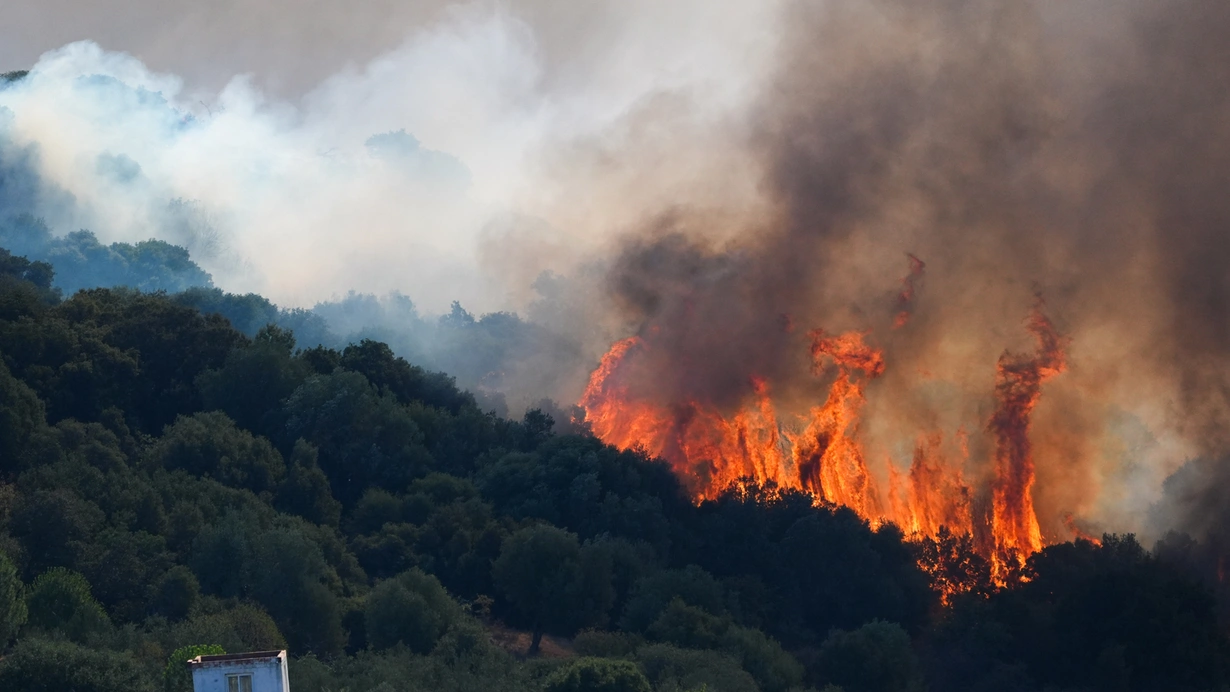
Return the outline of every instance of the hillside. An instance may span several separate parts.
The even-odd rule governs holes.
[[[299,350],[291,332],[269,325],[249,338],[216,314],[204,314],[170,297],[121,288],[84,290],[61,300],[50,265],[3,252],[0,262],[0,636],[9,651],[0,667],[0,688],[24,690],[55,683],[90,690],[158,689],[173,651],[192,645],[218,645],[228,651],[288,647],[295,690],[564,689],[579,666],[657,689],[786,690],[842,685],[845,690],[1092,689],[1212,689],[1226,679],[1226,638],[1212,594],[1178,564],[1152,557],[1129,536],[1054,546],[1031,558],[1024,584],[997,592],[967,539],[909,542],[891,523],[874,529],[848,509],[819,505],[802,493],[752,485],[733,486],[715,500],[693,504],[665,464],[582,435],[556,435],[551,417],[534,409],[518,422],[486,412],[448,376],[413,366],[376,341]],[[533,655],[542,634],[568,638],[577,658]],[[494,643],[515,641],[518,628],[530,650],[508,652]],[[950,606],[940,606],[939,593],[955,592]]]

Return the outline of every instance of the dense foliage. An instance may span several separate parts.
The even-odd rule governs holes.
[[[212,309],[227,296],[207,291],[171,296],[124,288],[86,289],[63,299],[51,265],[0,252],[0,649],[0,689],[144,690],[182,688],[177,659],[203,651],[290,648],[293,690],[316,690],[834,690],[1214,690],[1228,681],[1226,641],[1215,599],[1193,572],[1147,553],[1130,536],[1051,547],[1030,560],[1027,583],[1001,592],[986,588],[985,569],[956,538],[920,546],[889,525],[873,529],[848,510],[815,505],[808,496],[771,487],[734,487],[717,499],[694,505],[665,464],[566,430],[541,409],[512,421],[490,412],[446,375],[412,365],[379,340],[305,349],[266,312],[252,311],[242,332]],[[935,586],[970,586],[941,608]]]

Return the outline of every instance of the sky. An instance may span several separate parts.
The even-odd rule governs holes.
[[[941,427],[952,441],[969,431],[973,456],[987,461],[997,363],[1035,348],[1023,323],[1038,300],[1071,346],[1067,372],[1047,384],[1030,430],[1038,456],[1038,503],[1052,532],[1068,511],[1110,527],[1138,525],[1168,475],[1190,458],[1229,459],[1230,288],[1224,174],[1230,169],[1229,6],[1222,0],[1159,3],[1140,0],[935,0],[777,0],[377,2],[106,2],[8,0],[0,24],[0,69],[32,69],[28,78],[0,89],[0,143],[42,181],[31,210],[60,234],[87,227],[105,242],[158,238],[186,246],[222,289],[259,292],[285,307],[306,307],[350,292],[404,293],[427,313],[444,313],[455,299],[474,313],[513,309],[586,343],[586,354],[599,354],[616,338],[653,330],[669,343],[645,379],[665,398],[741,402],[757,377],[776,373],[783,389],[815,387],[795,342],[811,328],[872,334],[888,355],[890,369],[868,389],[869,448],[906,460],[918,432]],[[927,263],[908,330],[889,327],[908,252]],[[550,309],[533,312],[543,272],[560,275]]]
[[[539,1],[455,3],[225,2],[30,2],[7,3],[0,35],[0,67],[36,70],[30,83],[0,99],[14,115],[14,141],[38,146],[43,175],[69,193],[73,208],[39,209],[58,232],[87,226],[107,242],[167,234],[159,206],[169,199],[190,200],[224,251],[194,254],[224,289],[260,291],[283,305],[306,305],[353,290],[381,293],[399,289],[430,310],[443,311],[454,298],[479,311],[525,306],[533,279],[544,270],[567,271],[651,207],[751,198],[750,176],[701,181],[705,170],[736,167],[734,146],[723,152],[767,70],[777,18],[772,3],[735,2],[715,11],[706,3],[599,2],[564,5]],[[160,93],[169,109],[195,118],[195,128],[150,127],[162,115],[104,88],[88,93],[65,86],[94,73]],[[420,143],[420,154],[400,163],[365,146],[372,136],[403,131]],[[124,156],[140,165],[138,185],[120,186],[99,178],[99,156]],[[426,157],[438,162],[450,156],[467,175],[441,182]]]

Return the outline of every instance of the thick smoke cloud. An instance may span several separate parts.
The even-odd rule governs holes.
[[[28,77],[0,90],[4,145],[29,159],[46,193],[33,211],[59,233],[89,227],[103,243],[158,238],[185,245],[222,288],[262,292],[282,304],[302,306],[352,290],[382,294],[401,289],[430,311],[445,311],[454,299],[478,311],[526,303],[533,295],[528,286],[543,269],[567,265],[601,242],[595,220],[618,221],[649,196],[685,198],[699,168],[724,158],[709,146],[718,123],[745,100],[763,42],[756,30],[772,18],[754,2],[685,26],[693,2],[650,16],[641,5],[605,4],[588,11],[549,12],[543,3],[443,6],[386,49],[361,63],[341,64],[293,100],[282,100],[259,87],[259,77],[235,76],[215,91],[91,42],[74,43],[41,56]],[[604,164],[622,140],[645,136],[675,142],[677,161],[650,181]],[[305,38],[296,48],[311,53],[314,44]]]
[[[1041,294],[1047,315],[1070,342],[1066,371],[1046,381],[1033,420],[1037,511],[1047,537],[1067,538],[1061,519],[1070,513],[1088,530],[1201,531],[1199,493],[1172,491],[1145,522],[1167,478],[1188,460],[1228,458],[1230,197],[1223,190],[1230,167],[1230,9],[1223,2],[899,0],[701,4],[608,1],[575,8],[530,0],[497,4],[337,7],[325,1],[300,12],[278,2],[227,4],[203,26],[185,5],[161,4],[137,39],[103,20],[98,36],[54,34],[64,40],[92,37],[146,60],[79,42],[44,55],[28,79],[0,91],[0,146],[38,176],[28,197],[57,232],[89,227],[104,243],[153,237],[185,245],[221,288],[260,291],[282,304],[306,306],[357,291],[385,295],[400,291],[429,313],[446,313],[453,299],[478,312],[513,307],[568,343],[575,372],[549,378],[520,373],[517,383],[548,382],[551,396],[575,401],[588,370],[613,339],[639,332],[649,342],[628,377],[639,394],[663,403],[700,400],[730,411],[747,401],[753,376],[766,379],[783,409],[802,410],[823,398],[828,380],[810,369],[808,330],[859,331],[885,352],[886,372],[868,384],[862,431],[875,474],[907,462],[918,435],[941,430],[951,458],[966,439],[971,480],[984,482],[995,441],[987,431],[1000,356],[1036,349],[1024,321]],[[1223,478],[1220,465],[1204,460],[1180,477]],[[336,38],[319,46],[320,27],[337,25]],[[218,48],[234,31],[236,50]],[[20,16],[43,16],[31,3]]]
[[[822,401],[824,380],[810,375],[806,359],[806,330],[870,330],[869,340],[885,350],[887,371],[869,386],[863,428],[873,465],[884,480],[886,458],[904,468],[917,435],[940,429],[952,440],[967,433],[973,478],[988,472],[992,442],[987,431],[997,361],[1006,350],[1026,354],[1034,348],[1023,323],[1039,293],[1059,330],[1071,340],[1068,371],[1046,384],[1032,424],[1039,479],[1034,492],[1044,535],[1064,539],[1063,517],[1071,512],[1093,529],[1157,531],[1139,519],[1167,476],[1192,455],[1225,453],[1228,407],[1230,200],[1221,190],[1230,167],[1230,43],[1230,6],[1212,1],[1173,3],[1005,3],[976,0],[847,2],[841,0],[788,7],[776,74],[756,100],[747,144],[763,176],[766,214],[730,239],[712,235],[685,213],[663,214],[627,244],[613,264],[609,287],[648,343],[629,378],[636,393],[666,404],[698,400],[731,410],[751,397],[753,376],[763,377],[797,408]],[[894,329],[898,297],[910,268],[906,252],[927,263],[906,326]],[[1171,512],[1161,524],[1174,525],[1182,514]]]
[[[390,341],[406,358],[456,374],[467,387],[493,388],[515,406],[549,395],[566,402],[576,398],[591,362],[625,324],[605,318],[596,282],[575,278],[596,275],[608,238],[670,202],[754,199],[752,176],[708,177],[709,170],[737,170],[745,154],[738,146],[714,147],[736,128],[768,57],[776,14],[766,3],[731,4],[721,13],[698,13],[701,3],[604,2],[573,8],[534,0],[514,3],[420,4],[373,13],[373,5],[250,3],[213,6],[206,22],[198,5],[127,3],[101,18],[87,8],[58,22],[43,21],[55,4],[19,4],[7,11],[25,31],[0,45],[0,59],[33,70],[25,79],[0,85],[0,213],[14,230],[19,213],[43,219],[59,239],[24,239],[26,249],[73,246],[69,234],[85,227],[103,248],[155,238],[184,247],[221,290],[267,295],[283,310],[249,295],[193,294],[204,309],[222,309],[250,332],[269,318],[295,328],[304,345],[370,337]],[[92,281],[83,264],[61,261],[60,283],[69,290]],[[101,40],[73,43],[43,54],[30,46],[81,38]],[[496,312],[517,308],[533,325]],[[454,320],[459,300],[474,323]]]

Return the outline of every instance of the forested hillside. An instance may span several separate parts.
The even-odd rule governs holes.
[[[873,528],[849,510],[814,505],[809,496],[768,487],[736,486],[716,500],[693,504],[665,464],[564,430],[540,409],[512,421],[485,410],[447,375],[418,368],[378,341],[301,349],[290,330],[267,325],[246,336],[203,300],[123,288],[82,290],[65,298],[55,286],[58,267],[0,251],[0,644],[0,690],[186,690],[181,660],[209,645],[229,652],[287,647],[292,690],[684,690],[785,692],[789,690],[1214,690],[1227,683],[1227,639],[1213,592],[1183,565],[1196,548],[1178,536],[1167,544],[1176,559],[1159,560],[1127,536],[1053,546],[1032,558],[1021,585],[997,591],[966,538],[912,543],[892,524]]]

